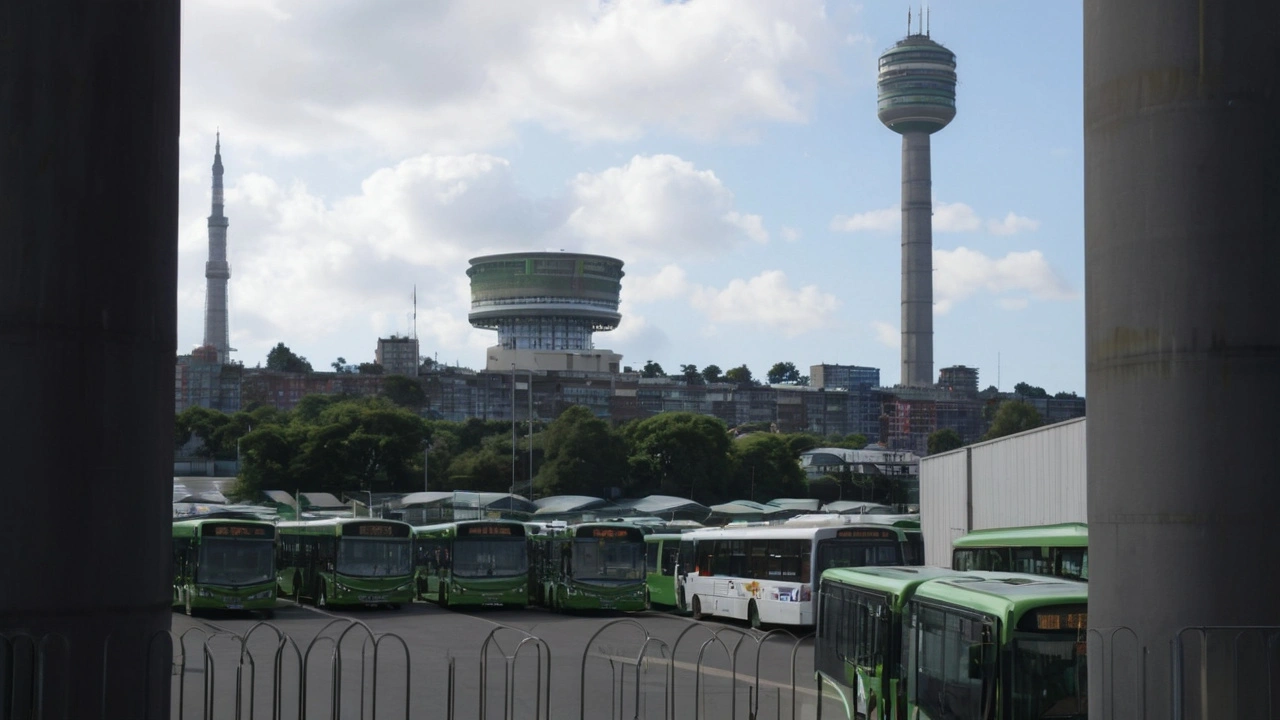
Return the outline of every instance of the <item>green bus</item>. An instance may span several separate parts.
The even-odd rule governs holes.
[[[585,523],[561,529],[549,529],[546,534],[535,536],[531,544],[534,582],[534,601],[555,611],[604,609],[629,611],[645,609],[645,543],[643,530],[635,525],[619,523]]]
[[[1009,572],[1020,572],[1088,581],[1088,540],[1087,525],[1083,523],[1065,523],[1050,525],[987,529],[973,531],[953,541],[952,568],[959,570],[983,570]]]
[[[272,616],[276,601],[274,560],[276,531],[273,523],[248,519],[206,518],[177,520],[172,523],[173,593],[173,607],[183,607],[188,616],[196,609],[256,610],[268,617]]]
[[[1087,583],[1019,573],[965,572],[935,568],[841,568],[823,574],[814,665],[819,682],[819,707],[833,697],[838,698],[842,717],[853,719],[901,717],[962,720],[1088,720],[1086,667]]]
[[[413,600],[412,527],[406,523],[390,520],[358,518],[329,518],[317,520],[278,522],[277,578],[280,594],[298,601],[309,600],[318,607],[357,605],[374,606],[385,605],[394,609]]]
[[[418,598],[433,601],[444,607],[466,605],[511,606],[524,607],[528,602],[528,547],[525,525],[519,521],[496,520],[473,520],[418,527],[414,529],[415,578]]]
[[[680,551],[681,534],[671,533],[656,533],[645,536],[646,554],[646,586],[645,601],[646,607],[660,606],[674,609],[677,605],[677,582],[676,573]]]

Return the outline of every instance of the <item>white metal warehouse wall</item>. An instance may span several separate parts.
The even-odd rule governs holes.
[[[951,541],[972,529],[1087,521],[1085,418],[1079,418],[924,458],[920,462],[920,504],[922,529],[925,538],[926,564],[949,566]]]

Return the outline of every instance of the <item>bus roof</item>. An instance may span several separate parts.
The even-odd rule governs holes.
[[[238,525],[258,525],[272,527],[276,525],[272,522],[258,518],[245,516],[241,517],[197,518],[175,519],[172,524],[174,537],[186,537],[199,535],[201,527],[205,525],[219,525],[223,524]]]
[[[645,541],[655,543],[665,541],[679,541],[686,533],[652,533],[645,536]]]
[[[984,529],[973,531],[953,541],[953,548],[1012,547],[1043,547],[1052,546],[1075,547],[1087,547],[1088,541],[1087,525],[1083,523],[1063,523],[1050,525]]]
[[[932,600],[973,610],[1002,619],[1002,634],[1007,639],[1023,613],[1039,607],[1087,603],[1088,583],[1036,575],[985,571],[959,572],[953,577],[943,577],[921,584],[914,595],[917,600]]]
[[[710,528],[686,532],[681,537],[696,540],[719,539],[802,539],[807,540],[835,538],[838,532],[852,528],[871,528],[893,532],[901,539],[904,534],[903,528],[875,523],[847,523],[836,525],[808,526],[800,527],[781,525],[742,527]]]
[[[866,566],[862,567],[831,568],[823,572],[822,580],[868,589],[891,596],[893,606],[899,607],[908,600],[919,586],[931,580],[964,574],[960,571],[934,566]]]
[[[297,530],[315,530],[332,529],[336,532],[339,527],[354,523],[382,523],[412,527],[402,521],[382,518],[355,517],[331,517],[319,519],[296,521],[280,521],[276,526],[282,530],[288,529]]]

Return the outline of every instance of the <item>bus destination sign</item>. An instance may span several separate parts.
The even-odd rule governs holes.
[[[507,537],[515,535],[523,536],[522,532],[516,532],[514,527],[509,525],[483,524],[476,524],[472,525],[458,525],[458,536],[505,536]]]
[[[636,536],[640,531],[631,528],[613,527],[588,527],[586,528],[580,528],[577,536],[580,538],[589,538],[607,540],[630,540],[634,539],[639,540]]]
[[[1036,614],[1036,629],[1049,631],[1068,630],[1087,630],[1087,612],[1081,612],[1041,612]]]
[[[364,522],[348,525],[344,531],[344,535],[363,537],[407,537],[409,533],[409,527],[391,523]]]
[[[274,537],[274,527],[261,525],[219,524],[211,524],[204,527],[204,536],[269,539]]]
[[[897,537],[894,531],[885,529],[859,528],[847,528],[838,530],[836,537],[842,539],[884,539],[893,540]]]

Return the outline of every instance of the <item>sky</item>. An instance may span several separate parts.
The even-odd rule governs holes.
[[[183,8],[179,247],[178,352],[186,353],[202,343],[214,132],[221,131],[228,230],[230,329],[233,358],[252,368],[280,341],[324,371],[340,356],[349,363],[372,362],[377,338],[416,331],[424,357],[480,370],[497,334],[469,326],[468,259],[489,253],[554,250],[603,254],[624,260],[620,327],[594,339],[637,369],[652,359],[673,375],[684,365],[748,366],[761,380],[775,362],[880,367],[883,386],[898,383],[900,372],[900,137],[876,120],[876,57],[907,33],[907,3],[798,0],[435,0],[185,0]],[[1027,382],[1050,391],[1085,392],[1081,4],[936,0],[929,5],[930,35],[957,55],[957,118],[932,138],[935,369],[960,364],[979,368],[981,387]]]

